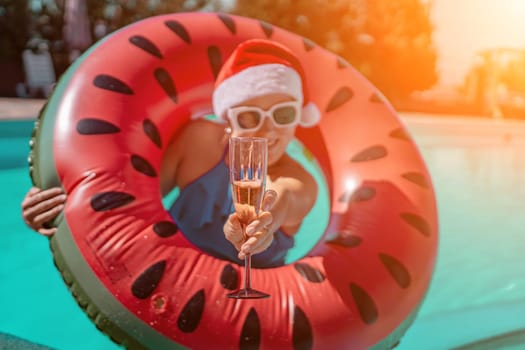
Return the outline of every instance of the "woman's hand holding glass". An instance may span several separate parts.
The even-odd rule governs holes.
[[[272,224],[273,222],[273,217],[270,211],[277,200],[277,193],[272,190],[266,190],[264,196],[262,203],[262,210],[256,216],[252,206],[240,204],[235,204],[236,211],[230,215],[224,226],[224,232],[226,239],[232,243],[239,252],[238,259],[244,259],[247,254],[257,254],[262,252],[270,246],[273,240],[273,236],[275,229]],[[245,230],[242,229],[245,225]]]

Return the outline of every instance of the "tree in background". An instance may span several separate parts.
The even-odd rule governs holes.
[[[180,12],[201,11],[205,10],[210,11],[221,11],[223,7],[221,0],[172,0],[168,1],[152,0],[87,0],[88,13],[93,24],[99,21],[103,21],[107,22],[108,29],[110,32],[142,19],[157,15]]]
[[[525,50],[509,50],[509,57],[507,61],[501,69],[501,83],[505,85],[508,90],[511,91],[520,92],[525,94]]]
[[[433,29],[429,16],[429,5],[418,0],[400,0],[396,1],[382,0],[373,1],[357,0],[237,0],[231,12],[240,15],[260,19],[301,35],[328,49],[344,58],[360,71],[395,104],[409,97],[412,92],[429,88],[437,82],[436,64],[436,53],[432,40]]]
[[[462,88],[462,91],[470,103],[478,109],[477,114],[480,114],[496,118],[518,118],[522,119],[525,115],[525,50],[513,48],[496,48],[483,50],[477,53],[476,59],[465,77]]]
[[[402,0],[394,1],[382,0],[368,3],[365,31],[372,39],[370,44],[361,48],[361,62],[356,62],[361,69],[382,92],[395,102],[407,99],[412,92],[424,90],[431,87],[437,82],[436,63],[437,55],[432,39],[433,28],[429,18],[429,5],[425,5],[418,0]]]
[[[396,1],[382,0],[371,1],[361,0],[235,0],[228,1],[214,0],[86,0],[89,18],[95,40],[106,34],[138,20],[155,15],[185,11],[225,11],[235,14],[259,19],[301,35],[324,47],[345,59],[360,71],[395,104],[405,99],[414,91],[430,88],[438,80],[435,68],[436,54],[432,40],[433,28],[429,18],[429,4],[420,0],[400,0]],[[30,14],[27,0],[0,0],[0,13],[1,53],[10,52],[19,59],[21,50],[29,38],[30,32],[49,41],[51,50],[57,58],[64,48],[62,35],[63,15],[66,0],[32,0],[31,3],[49,4]],[[15,51],[4,49],[7,41],[9,47],[16,47]],[[6,17],[7,11],[16,15]],[[60,73],[64,70],[59,67],[56,72]],[[3,28],[8,28],[5,36]]]
[[[360,0],[241,0],[237,0],[230,12],[239,15],[259,19],[303,36],[339,55],[345,56],[345,52],[349,52],[362,29],[366,16],[366,0]]]
[[[27,10],[28,3],[27,0],[0,0],[0,61],[9,61],[19,58],[29,38],[29,31],[30,15]]]

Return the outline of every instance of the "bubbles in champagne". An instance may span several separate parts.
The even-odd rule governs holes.
[[[249,222],[255,218],[257,214],[261,204],[263,192],[262,187],[262,181],[248,180],[243,180],[239,181],[234,181],[232,185],[232,192],[235,209],[241,221]]]

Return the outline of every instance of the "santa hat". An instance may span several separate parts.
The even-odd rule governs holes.
[[[282,45],[272,41],[261,39],[251,39],[240,44],[226,61],[218,74],[213,95],[213,107],[215,115],[224,120],[228,108],[236,105],[248,99],[270,93],[283,93],[291,96],[302,104],[303,108],[299,125],[309,127],[317,124],[320,118],[320,112],[316,105],[309,100],[304,71],[298,59],[289,49]]]

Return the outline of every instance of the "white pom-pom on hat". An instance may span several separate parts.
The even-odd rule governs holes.
[[[311,127],[319,122],[321,115],[316,105],[308,99],[307,90],[304,71],[297,57],[286,47],[273,41],[262,39],[251,39],[240,44],[222,66],[217,78],[213,95],[213,106],[214,112],[219,118],[224,119],[228,108],[237,105],[246,100],[259,96],[272,93],[284,93],[299,101],[303,106],[300,123],[304,127]]]
[[[321,115],[321,114],[316,104],[312,103],[313,102],[308,102],[303,108],[301,118],[300,125],[304,127],[310,127],[314,126],[320,121]]]

